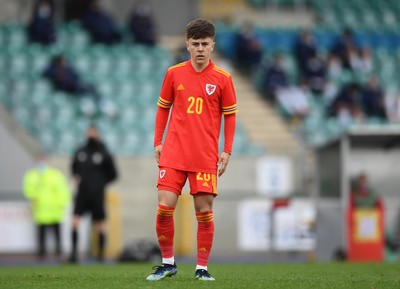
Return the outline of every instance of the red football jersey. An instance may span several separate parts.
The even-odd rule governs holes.
[[[164,142],[159,165],[187,171],[217,173],[218,143],[221,125],[222,114],[232,114],[237,112],[236,96],[231,76],[228,72],[213,64],[211,60],[209,64],[202,72],[196,72],[190,61],[184,62],[171,67],[167,71],[161,90],[158,105],[163,108],[172,108],[168,125],[166,138]]]

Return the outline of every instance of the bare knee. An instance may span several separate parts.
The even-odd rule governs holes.
[[[194,202],[195,210],[197,213],[200,212],[205,212],[212,211],[213,209],[213,203],[215,196],[211,194],[200,194],[202,193],[199,194],[194,196]]]
[[[179,196],[176,194],[172,192],[163,190],[159,190],[158,193],[158,203],[161,205],[174,208],[176,207]]]

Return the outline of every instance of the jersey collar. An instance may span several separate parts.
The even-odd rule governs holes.
[[[209,70],[213,68],[214,66],[214,65],[211,59],[210,58],[208,66],[204,68],[201,72],[197,72],[194,68],[191,62],[191,60],[188,60],[187,63],[190,71],[194,72],[192,73],[200,74],[204,73]]]

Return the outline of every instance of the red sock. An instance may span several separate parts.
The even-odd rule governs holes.
[[[174,240],[174,221],[173,216],[174,212],[174,208],[165,206],[158,204],[158,210],[156,220],[156,229],[158,241],[163,258],[170,258],[174,256],[174,250],[173,246]]]
[[[214,231],[213,211],[209,211],[207,212],[196,213],[196,217],[198,222],[197,241],[197,265],[203,266],[207,266],[209,257],[211,250],[213,241]]]

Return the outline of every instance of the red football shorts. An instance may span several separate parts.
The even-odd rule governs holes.
[[[158,190],[163,190],[170,191],[178,195],[180,195],[185,184],[187,179],[189,179],[190,189],[190,194],[195,195],[199,193],[207,193],[217,195],[217,178],[216,174],[209,173],[193,172],[189,172],[166,167],[160,167],[159,170],[157,186]]]

